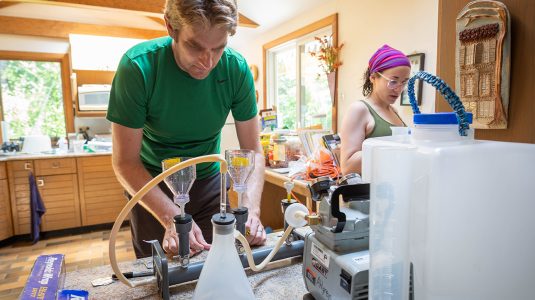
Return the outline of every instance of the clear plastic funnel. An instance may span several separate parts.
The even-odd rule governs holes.
[[[233,184],[233,189],[237,192],[238,196],[238,207],[242,207],[242,194],[246,191],[247,187],[247,181],[252,173],[254,169],[255,161],[255,152],[251,150],[225,150],[225,158],[227,162],[228,166],[228,173],[232,180]]]
[[[163,180],[172,192],[174,196],[173,200],[175,204],[179,206],[181,210],[181,216],[184,217],[185,215],[185,204],[190,201],[189,192],[196,178],[196,166],[194,165],[180,170],[170,175]],[[179,163],[190,158],[173,157],[162,161],[162,170],[164,171]]]

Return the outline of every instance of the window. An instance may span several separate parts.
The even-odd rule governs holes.
[[[35,134],[44,134],[52,137],[66,136],[66,131],[74,131],[71,93],[70,89],[68,55],[60,54],[20,52],[0,52],[0,90],[1,118],[4,122],[3,134],[8,134],[4,139],[18,139],[25,136]]]
[[[293,129],[320,125],[325,129],[331,129],[336,133],[336,109],[331,99],[326,76],[321,69],[318,60],[310,55],[320,44],[313,37],[328,36],[332,35],[336,42],[336,25],[337,15],[333,15],[274,41],[264,45],[265,64],[264,69],[264,107],[270,107],[275,106],[277,110],[278,127]]]
[[[66,136],[65,120],[63,116],[63,101],[61,87],[61,79],[60,64],[56,62],[47,62],[12,60],[0,60],[0,81],[2,94],[3,120],[9,124],[8,138],[17,139],[28,135],[43,134],[51,136]]]

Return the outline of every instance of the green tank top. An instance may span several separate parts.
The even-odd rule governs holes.
[[[371,114],[374,120],[375,125],[372,131],[369,135],[366,136],[366,138],[371,138],[375,137],[388,136],[392,135],[392,131],[390,127],[393,126],[397,126],[395,125],[390,123],[382,118],[366,101],[362,100],[361,100],[367,107]],[[396,112],[394,111],[395,113],[402,122],[405,127],[406,125]]]

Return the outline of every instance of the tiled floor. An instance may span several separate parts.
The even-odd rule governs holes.
[[[71,235],[44,239],[33,245],[21,242],[17,242],[0,248],[0,300],[13,299],[17,299],[24,285],[32,267],[33,263],[38,256],[44,254],[51,254],[58,253],[65,254],[65,262],[67,272],[75,270],[109,264],[108,249],[108,243],[110,230],[104,230],[75,235]],[[130,231],[128,226],[122,228],[118,235],[116,242],[116,251],[118,261],[125,261],[135,259],[135,255],[132,247]]]

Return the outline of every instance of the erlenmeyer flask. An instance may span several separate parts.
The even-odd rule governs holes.
[[[246,275],[235,247],[234,231],[235,217],[231,214],[227,214],[223,220],[219,214],[215,214],[212,218],[213,230],[213,238],[212,245],[201,272],[195,291],[193,298],[194,300],[215,299],[221,299],[246,300],[255,299],[250,283]]]
[[[189,202],[189,192],[196,178],[196,169],[195,165],[182,169],[170,175],[163,180],[172,192],[174,196],[173,200],[181,209],[181,214],[184,215],[184,208],[185,204]],[[162,170],[164,171],[179,163],[184,161],[189,158],[184,158],[174,157],[162,161]]]

